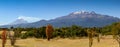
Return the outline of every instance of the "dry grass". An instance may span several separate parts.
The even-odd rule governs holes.
[[[55,39],[57,38],[50,40],[52,41],[48,41],[45,39],[37,39],[33,38],[29,38],[27,39],[18,39],[15,45],[17,45],[14,47],[89,47],[89,43],[87,42],[89,42],[87,38],[77,39],[71,39],[65,38],[67,39],[63,39],[59,38],[61,39]],[[112,37],[111,36],[107,36],[107,37],[101,39],[100,43],[97,42],[96,38],[94,38],[94,40],[93,47],[118,47],[118,42],[117,44],[116,40],[112,39]],[[8,38],[6,45],[6,47],[11,47],[13,46],[10,46],[10,42]],[[0,39],[0,44],[1,44],[1,40]],[[1,47],[1,45],[0,46]]]

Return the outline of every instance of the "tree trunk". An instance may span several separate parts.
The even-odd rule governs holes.
[[[98,43],[100,42],[100,38],[99,33],[97,37]]]
[[[120,47],[120,41],[119,43],[119,47]]]
[[[89,47],[92,47],[93,41],[93,39],[91,38],[89,38]]]

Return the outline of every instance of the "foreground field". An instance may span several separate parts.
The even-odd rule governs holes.
[[[50,40],[52,41],[48,41],[45,39],[37,39],[33,38],[30,38],[26,39],[18,39],[14,47],[89,47],[89,45],[88,41],[89,43],[88,38],[74,39],[70,39],[66,38],[66,39],[57,38]],[[112,39],[112,37],[111,36],[107,36],[107,37],[102,38],[99,44],[96,39],[95,37],[94,40],[93,47],[118,47],[118,42],[117,44],[116,40]],[[4,46],[8,47],[13,47],[11,46],[10,46],[10,42],[8,38],[6,45]],[[0,39],[0,45],[2,41]],[[1,47],[1,44],[0,46]]]

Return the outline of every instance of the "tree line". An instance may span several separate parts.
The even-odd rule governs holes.
[[[116,23],[113,23],[113,24],[102,27],[88,27],[90,28],[86,27],[83,27],[75,25],[69,26],[71,27],[67,27],[53,28],[52,30],[53,32],[49,35],[50,34],[46,35],[47,33],[46,32],[47,26],[45,26],[37,28],[23,28],[17,27],[19,28],[13,28],[13,30],[15,33],[15,37],[18,38],[25,39],[29,37],[40,38],[46,39],[47,37],[48,41],[49,39],[50,38],[45,36],[52,36],[52,38],[60,37],[61,38],[74,38],[78,37],[79,38],[84,37],[88,37],[89,39],[89,47],[92,47],[93,41],[93,37],[97,37],[99,43],[100,41],[100,37],[98,36],[103,35],[101,36],[108,35],[113,35],[113,37],[119,44],[120,46],[120,22]],[[3,29],[1,28],[0,28],[1,31]],[[8,31],[11,29],[7,29]],[[50,28],[49,30],[51,30]]]
[[[88,30],[89,29],[94,30],[95,33],[98,33],[102,35],[112,35],[112,30],[113,32],[112,28],[115,28],[116,30],[120,30],[116,28],[115,27],[116,24],[120,24],[120,23],[112,23],[114,24],[103,27],[88,27],[90,28],[86,27],[80,27],[82,26],[73,25],[70,27],[66,27],[54,28],[54,32],[52,34],[53,38],[58,37],[64,38],[68,38],[81,37],[87,37],[88,35],[87,29]],[[19,38],[24,38],[22,39],[29,37],[42,38],[44,38],[42,39],[46,38],[46,32],[45,34],[46,28],[46,26],[42,26],[44,27],[34,28],[23,28],[17,27],[19,28],[14,28],[13,31],[17,33],[16,34],[15,36]],[[8,28],[7,30],[9,30]],[[1,29],[0,28],[0,30],[1,30]],[[96,35],[95,34],[95,36],[96,36]]]

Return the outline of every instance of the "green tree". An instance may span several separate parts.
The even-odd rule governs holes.
[[[16,38],[19,38],[23,29],[18,27],[19,28],[14,28],[14,33],[16,34],[14,34]]]
[[[112,30],[113,38],[119,43],[119,47],[120,47],[120,23],[115,23],[111,26],[113,27]]]

